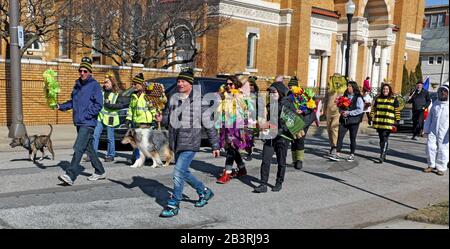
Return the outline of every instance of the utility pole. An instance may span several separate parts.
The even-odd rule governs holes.
[[[23,123],[22,98],[21,68],[21,55],[19,45],[18,31],[20,10],[19,12],[19,0],[9,0],[9,10],[10,48],[10,85],[11,103],[12,109],[11,126],[9,132],[9,137],[12,138],[22,136],[26,134],[26,129]]]

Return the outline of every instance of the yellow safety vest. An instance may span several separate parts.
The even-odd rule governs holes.
[[[145,95],[144,93],[139,96],[138,98],[137,94],[132,94],[131,97],[130,105],[128,111],[127,117],[126,119],[131,121],[136,124],[151,124],[153,121],[156,114],[156,109],[151,107],[149,102],[145,99]]]
[[[104,107],[103,107],[98,116],[98,120],[102,122],[105,125],[111,127],[115,127],[119,125],[120,123],[119,115],[118,110],[109,109]],[[110,103],[112,104],[116,104],[119,95],[120,94],[111,92],[108,98]],[[102,93],[104,97],[104,92],[102,92]]]

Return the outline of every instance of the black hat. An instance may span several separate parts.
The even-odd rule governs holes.
[[[132,82],[138,84],[144,85],[144,77],[142,73],[141,73],[137,74],[137,75],[133,77]]]
[[[298,86],[298,78],[295,76],[293,76],[290,80],[288,84],[288,86]]]
[[[184,80],[188,81],[191,85],[194,83],[194,73],[192,68],[188,68],[180,73],[177,78],[177,81],[181,79]]]
[[[92,60],[88,57],[83,57],[81,61],[81,63],[79,68],[81,69],[82,68],[86,68],[91,74],[92,72]]]
[[[256,84],[257,79],[258,80],[257,76],[249,76],[248,81],[252,83]]]

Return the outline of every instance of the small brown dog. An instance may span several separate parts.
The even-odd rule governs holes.
[[[52,125],[49,124],[49,125],[51,129],[49,134],[47,135],[36,135],[29,137],[26,133],[23,137],[14,138],[10,144],[11,147],[14,148],[18,146],[22,146],[23,147],[29,151],[29,159],[34,162],[36,161],[36,157],[37,151],[41,151],[42,155],[40,161],[44,160],[45,156],[44,148],[48,148],[48,149],[52,155],[52,160],[54,160],[55,156],[51,139],[51,134],[52,136],[53,129]]]
[[[140,158],[130,167],[134,168],[138,168],[143,167],[145,162],[145,158],[148,157],[152,158],[153,163],[152,168],[165,167],[169,166],[171,162],[174,157],[174,152],[169,148],[168,131],[161,130],[145,129],[129,129],[122,141],[122,144],[130,144],[134,149],[138,148],[140,152]],[[165,156],[166,162],[164,165],[160,157],[161,153],[162,154]]]

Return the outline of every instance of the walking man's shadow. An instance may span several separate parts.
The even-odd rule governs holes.
[[[155,199],[155,201],[162,207],[166,207],[167,201],[170,197],[170,192],[173,192],[173,189],[167,187],[159,182],[155,180],[149,179],[139,176],[133,176],[133,180],[130,184],[120,181],[109,179],[109,181],[122,185],[126,188],[131,189],[137,187],[139,187],[143,193]],[[189,198],[183,194],[184,200]]]

